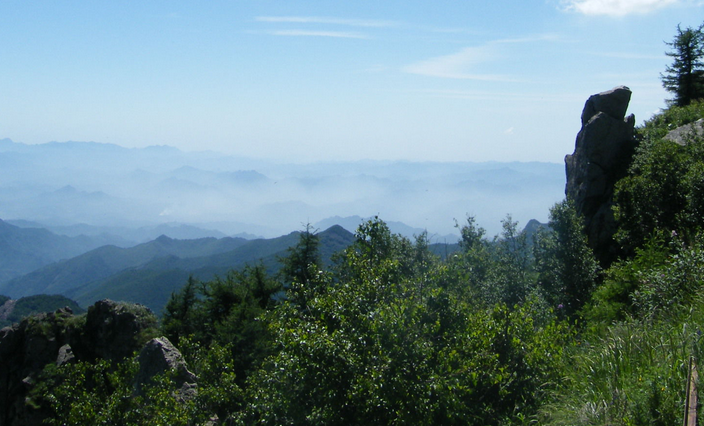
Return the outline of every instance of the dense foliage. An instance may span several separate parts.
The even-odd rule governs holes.
[[[704,147],[693,134],[690,143],[678,144],[662,138],[668,130],[690,123],[704,116],[704,102],[696,102],[686,107],[673,107],[644,126],[642,131],[643,139],[635,156],[628,176],[620,181],[617,185],[616,197],[617,207],[615,212],[620,225],[620,230],[617,237],[625,249],[631,253],[658,232],[669,235],[673,232],[689,241],[699,232],[702,225],[701,219],[704,212]]]
[[[157,382],[148,395],[128,397],[136,368],[127,363],[115,369],[102,362],[94,365],[80,363],[48,368],[42,394],[51,401],[57,424],[87,424],[98,421],[108,424],[142,424],[163,414],[170,424],[192,424],[214,416],[224,422],[247,424],[499,424],[529,422],[560,384],[561,369],[575,329],[568,320],[575,318],[578,299],[571,292],[570,271],[593,280],[596,264],[578,265],[569,259],[567,244],[584,244],[576,216],[568,214],[569,204],[555,207],[551,227],[530,240],[508,216],[503,233],[489,241],[471,217],[461,228],[461,250],[443,262],[431,252],[425,234],[412,241],[391,233],[385,223],[377,218],[360,225],[353,244],[338,255],[330,268],[320,267],[315,235],[310,229],[300,234],[300,243],[290,249],[279,279],[270,278],[260,264],[209,282],[188,281],[181,291],[173,294],[162,319],[162,330],[182,351],[199,379],[198,397],[179,406],[171,395],[169,377]],[[537,265],[552,265],[561,272],[551,275]]]
[[[701,233],[704,196],[704,140],[693,133],[682,145],[663,139],[670,129],[704,118],[704,103],[694,102],[686,106],[673,106],[638,128],[639,147],[627,176],[616,185],[615,210],[624,257],[602,271],[586,242],[581,219],[569,199],[552,207],[549,225],[532,234],[521,231],[509,215],[503,222],[502,233],[490,240],[471,216],[460,226],[459,250],[442,260],[431,251],[426,234],[412,240],[392,234],[378,217],[359,226],[353,243],[335,257],[333,265],[322,265],[317,234],[308,226],[283,259],[280,276],[270,277],[262,265],[251,266],[205,283],[190,279],[167,303],[162,321],[162,332],[180,347],[199,380],[197,397],[182,402],[173,390],[169,375],[155,382],[145,396],[133,396],[134,365],[129,361],[117,368],[102,363],[49,366],[40,396],[53,402],[52,424],[247,424],[346,425],[350,424],[593,425],[671,425],[682,421],[690,364],[701,362],[704,309],[704,237]]]
[[[681,423],[685,409],[685,392],[691,363],[700,363],[702,353],[701,326],[704,309],[702,286],[704,279],[704,243],[702,236],[701,188],[704,181],[703,155],[704,140],[694,132],[679,144],[663,138],[670,130],[704,117],[704,103],[694,102],[685,107],[673,106],[647,122],[638,130],[641,141],[628,175],[617,184],[615,213],[620,227],[617,238],[628,254],[605,271],[600,284],[592,293],[590,302],[582,311],[584,328],[583,337],[570,348],[571,368],[565,371],[566,379],[556,401],[542,408],[541,424],[568,425],[602,425],[613,424],[636,425],[667,425]]]

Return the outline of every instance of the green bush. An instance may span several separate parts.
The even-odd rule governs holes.
[[[674,231],[682,238],[689,240],[701,230],[701,219],[704,208],[704,144],[701,137],[692,138],[686,145],[680,145],[662,138],[668,131],[704,117],[704,102],[698,102],[686,107],[672,107],[649,121],[639,131],[643,138],[629,170],[629,175],[617,183],[615,195],[615,214],[619,227],[616,237],[628,254],[633,255],[636,248],[641,247],[653,233],[659,231],[669,233]]]
[[[357,241],[340,260],[343,268],[340,276],[323,275],[314,279],[328,280],[325,291],[310,294],[304,311],[293,300],[286,300],[262,319],[269,323],[278,349],[247,382],[247,405],[238,418],[242,424],[412,424],[416,425],[455,424],[489,425],[528,421],[556,383],[564,349],[571,337],[570,329],[542,304],[530,298],[517,306],[476,304],[471,294],[463,291],[445,265],[429,260],[425,268],[405,269],[409,258],[422,258],[422,240],[413,244],[392,238],[381,223],[361,228]],[[460,256],[453,262],[461,262],[465,257]]]

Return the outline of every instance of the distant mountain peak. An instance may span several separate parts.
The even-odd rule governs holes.
[[[163,244],[170,243],[174,241],[173,239],[164,234],[162,234],[153,241]]]
[[[321,232],[321,234],[332,235],[343,235],[341,236],[353,235],[353,233],[352,233],[340,225],[336,224],[328,228]]]

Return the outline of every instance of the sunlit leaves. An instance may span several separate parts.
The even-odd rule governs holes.
[[[328,290],[308,300],[306,310],[300,311],[293,302],[284,302],[267,316],[279,349],[249,381],[250,400],[242,421],[270,424],[495,424],[533,412],[542,394],[539,389],[548,389],[555,378],[556,366],[562,359],[562,349],[570,332],[556,323],[551,312],[538,312],[542,305],[530,302],[516,308],[501,304],[491,307],[478,306],[456,285],[448,285],[447,266],[418,251],[424,247],[422,240],[413,244],[393,239],[380,223],[360,229],[359,240],[343,256],[341,276],[330,277]],[[403,265],[413,265],[412,259],[425,259],[425,267],[405,269]]]

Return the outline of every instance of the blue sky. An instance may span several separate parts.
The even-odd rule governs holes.
[[[559,162],[573,150],[582,107],[589,95],[623,84],[634,90],[630,108],[639,123],[664,106],[668,94],[662,89],[659,76],[669,62],[664,41],[671,41],[678,25],[697,26],[704,22],[704,3],[700,0],[622,0],[366,1],[235,0],[189,1],[44,1],[0,0],[0,137],[26,143],[73,140],[113,143],[129,147],[171,145],[187,151],[213,150],[236,155],[297,162],[326,160],[533,161]]]

